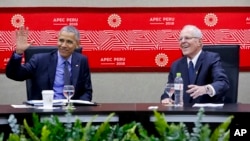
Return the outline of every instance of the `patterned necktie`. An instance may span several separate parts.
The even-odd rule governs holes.
[[[189,82],[190,84],[194,84],[196,74],[195,73],[194,65],[193,65],[192,61],[189,61],[189,70],[188,68],[189,74]]]
[[[70,85],[71,83],[70,74],[68,64],[69,66],[69,62],[67,61],[65,61],[64,64],[64,85]]]

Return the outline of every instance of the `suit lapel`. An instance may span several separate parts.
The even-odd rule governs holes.
[[[184,103],[189,103],[191,98],[189,94],[186,93],[187,87],[189,85],[189,81],[188,68],[187,61],[187,57],[183,57],[182,61],[181,59],[180,67],[180,71],[182,74],[183,81],[184,85],[183,98],[184,96],[183,100],[184,98]]]
[[[196,85],[196,80],[198,75],[199,75],[202,65],[204,58],[205,55],[203,51],[202,51],[199,57],[195,66],[195,71],[196,73],[195,78],[195,82],[194,82]]]
[[[196,81],[198,74],[199,76],[199,74],[201,70],[205,55],[203,51],[202,51],[197,61],[195,68],[196,75],[195,76],[195,80],[194,84],[197,84],[197,79]],[[200,97],[197,98],[192,100],[192,103],[200,103]]]
[[[49,75],[48,73],[49,77],[49,84],[50,82],[49,86],[53,89],[54,82],[55,78],[56,69],[57,65],[57,52],[55,52],[51,54],[51,58],[49,63],[48,61],[48,71]]]
[[[80,66],[80,59],[76,57],[76,55],[74,52],[72,55],[72,61],[71,65],[72,71],[71,69],[72,73],[72,83],[75,87],[76,85],[79,74]]]
[[[181,61],[180,69],[181,75],[182,79],[183,77],[184,85],[186,84],[186,86],[189,82],[188,71],[187,59],[185,56]]]

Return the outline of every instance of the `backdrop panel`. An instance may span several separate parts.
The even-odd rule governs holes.
[[[207,8],[55,8],[0,8],[0,15],[1,19],[0,26],[0,71],[3,72],[11,54],[15,49],[15,30],[23,25],[28,26],[30,30],[29,35],[29,41],[34,40],[35,42],[33,45],[49,46],[57,44],[57,40],[58,32],[63,25],[71,25],[75,26],[80,30],[81,36],[81,45],[83,48],[83,54],[87,55],[90,63],[91,71],[152,71],[167,71],[173,61],[180,57],[181,53],[179,49],[178,39],[179,33],[182,27],[187,24],[193,24],[198,26],[203,31],[203,40],[204,44],[238,44],[241,46],[240,55],[240,67],[241,71],[250,71],[250,61],[247,61],[250,54],[250,12],[248,7],[235,7],[231,8],[227,7]]]

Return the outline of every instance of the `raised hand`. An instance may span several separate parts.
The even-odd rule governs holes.
[[[19,54],[23,54],[24,52],[34,41],[33,41],[30,43],[28,43],[28,29],[29,31],[28,27],[25,27],[23,26],[18,29],[20,30],[16,30],[16,53]]]

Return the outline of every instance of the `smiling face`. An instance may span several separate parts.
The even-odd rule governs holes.
[[[79,41],[76,39],[76,35],[72,32],[63,31],[59,33],[58,42],[58,47],[59,53],[63,58],[67,59],[74,51],[79,45]]]
[[[193,26],[185,26],[182,30],[180,34],[179,42],[181,50],[182,50],[183,55],[184,55],[191,59],[202,49],[202,44],[201,33],[199,29]]]

